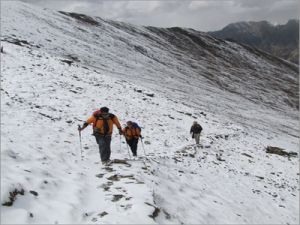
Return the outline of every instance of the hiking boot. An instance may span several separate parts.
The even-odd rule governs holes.
[[[113,162],[114,161],[108,160],[104,162],[106,163],[103,165],[107,166],[111,165]]]

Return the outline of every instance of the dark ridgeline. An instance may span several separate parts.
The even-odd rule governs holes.
[[[299,20],[292,19],[294,20],[289,20],[286,24],[282,25],[277,25],[275,26],[270,23],[266,21],[254,22],[243,22],[233,23],[228,25],[221,30],[212,32],[207,32],[211,35],[218,38],[235,41],[239,43],[246,44],[255,47],[279,57],[290,61],[296,64],[299,64]]]

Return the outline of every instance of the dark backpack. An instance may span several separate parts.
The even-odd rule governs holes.
[[[109,127],[108,120],[111,119],[112,119],[116,116],[110,113],[104,114],[96,113],[98,114],[94,114],[95,118],[96,118],[95,125],[95,127],[98,120],[103,120],[103,127],[104,135],[107,135],[109,131]]]
[[[201,133],[202,129],[201,125],[199,124],[195,124],[197,125],[194,125],[193,129],[193,133]]]
[[[132,123],[133,128],[137,128],[141,133],[141,127],[135,122]]]

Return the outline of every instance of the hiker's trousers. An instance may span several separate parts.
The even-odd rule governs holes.
[[[200,139],[200,133],[194,133],[194,137],[197,145],[198,143],[199,145]]]
[[[137,154],[137,150],[138,140],[140,139],[136,138],[131,138],[133,139],[126,139],[127,144],[129,145],[134,156],[138,155]]]
[[[99,147],[99,149],[100,157],[102,162],[104,161],[108,161],[110,159],[111,151],[111,146],[110,148],[111,142],[111,136],[107,135],[105,136],[97,134],[95,134],[95,136],[97,143]]]

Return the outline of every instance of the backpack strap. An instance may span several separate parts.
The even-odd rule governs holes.
[[[99,118],[99,116],[98,115],[94,115],[95,119],[95,123],[93,124],[93,128],[95,128],[97,124],[97,122]]]
[[[109,127],[108,120],[112,120],[115,116],[114,114],[109,113],[105,115],[104,115],[100,113],[96,113],[95,115],[94,113],[95,120],[96,118],[94,126],[96,127],[98,120],[102,120],[103,122],[103,131],[104,131],[103,135],[105,136],[107,135],[109,131]]]
[[[130,130],[131,136],[129,137],[133,138],[134,137],[132,129],[130,129],[127,125],[125,128],[125,136],[127,136],[127,131]],[[133,127],[133,129],[137,129],[135,128]],[[136,132],[135,131],[135,133],[136,133]]]

